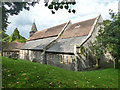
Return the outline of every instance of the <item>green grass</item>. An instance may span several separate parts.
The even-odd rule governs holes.
[[[82,72],[71,71],[55,67],[47,65],[45,65],[37,63],[30,62],[26,60],[15,60],[4,57],[2,57],[2,71],[3,69],[2,78],[2,84],[4,88],[77,88],[75,87],[82,88],[118,88],[118,70],[112,68],[100,70],[92,71],[80,71]]]

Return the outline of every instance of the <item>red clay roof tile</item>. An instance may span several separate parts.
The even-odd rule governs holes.
[[[61,38],[68,38],[73,37],[84,36],[88,35],[96,19],[97,18],[94,18],[92,19],[80,22],[73,24],[72,24],[66,29]]]
[[[73,37],[84,36],[88,35],[96,19],[97,18],[92,18],[94,19],[91,19],[84,21],[73,24],[70,24],[68,28],[66,29],[61,37],[62,38],[68,38]],[[66,23],[59,25],[49,28],[45,29],[41,31],[36,32],[33,36],[29,37],[27,41],[39,39],[46,38],[50,37],[57,36],[66,24]]]
[[[57,36],[61,31],[66,24],[66,23],[59,25],[49,28],[45,29],[41,31],[39,31],[34,34],[32,34],[34,35],[30,37],[29,36],[28,41],[33,40],[44,38],[48,37]]]

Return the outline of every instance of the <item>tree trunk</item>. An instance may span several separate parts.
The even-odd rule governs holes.
[[[117,69],[118,69],[118,59],[115,59],[114,62],[114,68]]]
[[[96,67],[99,68],[99,59],[96,59]]]

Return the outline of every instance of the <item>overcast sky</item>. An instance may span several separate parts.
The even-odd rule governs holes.
[[[40,31],[46,28],[47,28],[64,23],[69,21],[70,19],[72,22],[73,23],[78,22],[89,19],[96,17],[100,14],[101,14],[104,20],[110,18],[109,13],[109,9],[111,9],[115,12],[119,11],[118,10],[118,1],[120,0],[76,0],[77,4],[72,7],[73,8],[77,11],[76,12],[75,14],[71,13],[68,13],[68,11],[64,9],[60,10],[59,10],[54,14],[52,14],[50,10],[46,7],[45,8],[43,1],[45,0],[40,0],[40,3],[35,5],[34,7],[30,7],[30,11],[28,11],[24,10],[19,13],[19,15],[10,16],[8,20],[12,23],[8,26],[7,31],[6,33],[10,35],[14,31],[15,27],[16,29],[17,27],[20,32],[20,34],[26,38],[30,37],[29,36],[29,31],[31,30],[32,24],[34,21],[35,18],[35,21],[38,31]]]

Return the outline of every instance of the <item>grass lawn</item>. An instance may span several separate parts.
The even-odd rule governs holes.
[[[45,65],[37,63],[30,62],[26,60],[15,60],[4,57],[2,57],[2,71],[3,69],[2,76],[2,84],[3,88],[77,88],[75,87],[82,88],[118,88],[118,70],[114,69],[115,68],[110,68],[101,70],[91,71],[83,71],[79,72],[66,70],[59,68],[47,65]]]

